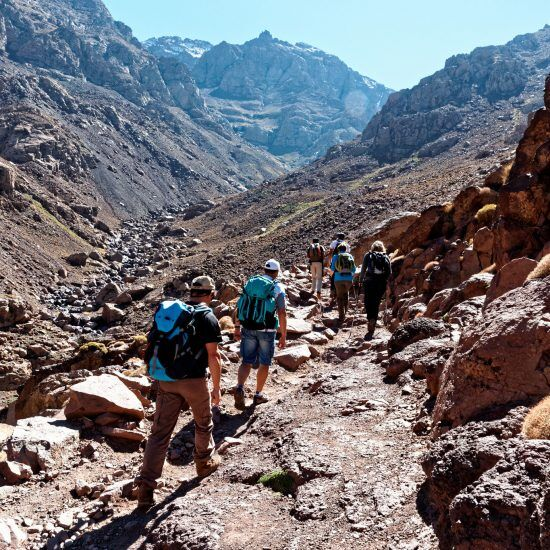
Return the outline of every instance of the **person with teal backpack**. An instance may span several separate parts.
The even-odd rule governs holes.
[[[339,322],[343,323],[348,310],[349,300],[349,292],[353,284],[353,279],[356,269],[354,258],[348,251],[348,246],[345,242],[341,242],[337,247],[331,261],[330,269],[334,276],[334,281],[336,292],[336,297],[339,315]]]
[[[149,333],[145,359],[149,376],[159,382],[154,420],[146,446],[142,468],[136,480],[138,487],[138,508],[148,508],[154,504],[154,490],[161,475],[169,442],[179,416],[180,410],[190,408],[193,415],[195,426],[195,441],[194,458],[198,477],[208,476],[218,468],[221,459],[216,452],[212,434],[213,428],[212,405],[219,405],[220,397],[221,359],[218,346],[222,339],[219,323],[209,306],[215,291],[214,281],[206,275],[192,280],[190,301],[186,302],[178,300],[168,300],[161,302],[155,313],[152,327]],[[212,390],[210,391],[207,376],[208,368],[212,378]]]
[[[245,398],[244,385],[250,374],[251,369],[257,366],[256,391],[253,402],[256,405],[267,402],[268,398],[263,392],[275,350],[275,339],[278,329],[280,333],[279,347],[284,348],[286,344],[286,308],[285,289],[277,279],[280,269],[279,261],[272,259],[267,261],[264,267],[264,274],[251,277],[246,283],[237,304],[237,321],[235,325],[235,339],[241,341],[240,349],[242,358],[242,363],[239,369],[237,386],[234,391],[235,407],[240,410],[245,409]]]

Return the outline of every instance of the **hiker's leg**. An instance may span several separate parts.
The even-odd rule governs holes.
[[[312,274],[312,292],[317,293],[321,293],[322,281],[322,262],[314,262],[311,264]]]
[[[268,377],[269,371],[269,366],[261,364],[257,370],[256,389],[256,393],[262,392]]]
[[[275,344],[276,332],[258,332],[259,350],[259,361],[260,365],[257,374],[256,391],[261,392],[267,380],[269,371],[275,351]]]
[[[242,363],[238,372],[238,385],[244,385],[250,374],[252,366],[257,363],[259,343],[257,336],[257,331],[254,331],[246,329],[241,329],[241,338],[240,351],[242,359]]]
[[[147,441],[142,468],[137,481],[155,489],[157,479],[161,476],[167,450],[171,436],[178,419],[183,400],[179,394],[166,390],[171,388],[170,384],[176,384],[173,382],[160,382],[159,387],[156,404],[156,410],[150,436]]]
[[[196,379],[188,379],[177,382],[180,388],[181,393],[191,408],[195,424],[195,443],[194,458],[198,460],[207,460],[213,455],[215,447],[212,435],[213,426],[210,394],[206,378],[198,378]]]
[[[343,322],[345,318],[345,300],[344,296],[345,292],[345,288],[344,281],[336,281],[335,284],[336,292],[336,296],[338,308],[339,318],[340,322]]]

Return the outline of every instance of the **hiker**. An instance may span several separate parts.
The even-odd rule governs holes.
[[[312,279],[312,291],[320,301],[321,296],[323,273],[323,268],[325,257],[325,248],[319,243],[319,239],[313,237],[312,242],[307,251],[307,255],[310,265],[310,271]]]
[[[348,251],[348,246],[343,241],[337,247],[333,255],[330,268],[334,278],[339,317],[339,322],[343,324],[349,305],[349,292],[353,284],[353,280],[356,268],[353,256]]]
[[[391,264],[384,245],[382,241],[375,241],[372,245],[370,251],[365,254],[362,265],[360,279],[362,285],[364,290],[364,303],[368,321],[368,331],[364,339],[369,339],[373,337],[376,326],[381,300],[385,293],[388,280],[391,274]]]
[[[153,327],[149,334],[145,359],[148,366],[148,374],[159,382],[155,416],[145,451],[142,468],[136,482],[139,486],[138,503],[139,508],[148,508],[154,504],[154,492],[157,480],[161,475],[169,442],[181,409],[191,408],[195,424],[195,440],[194,459],[198,477],[206,477],[218,468],[221,459],[215,450],[213,435],[212,404],[219,405],[220,395],[221,359],[218,346],[222,340],[221,331],[217,319],[208,305],[213,298],[215,287],[213,280],[206,275],[193,279],[190,291],[190,299],[187,303],[177,300],[162,302],[156,312]],[[212,375],[212,391],[208,390],[207,367]]]
[[[275,350],[275,340],[278,328],[280,332],[279,348],[283,349],[286,345],[286,329],[287,321],[285,289],[277,279],[280,269],[280,265],[278,261],[271,259],[265,263],[264,274],[251,277],[245,284],[237,305],[238,319],[235,324],[235,339],[241,341],[240,351],[242,358],[242,363],[238,372],[238,381],[234,393],[235,407],[240,410],[245,409],[245,398],[244,385],[250,374],[251,369],[257,367],[256,390],[253,400],[253,406],[268,402],[268,398],[263,391]]]
[[[338,233],[335,239],[331,243],[329,247],[328,262],[329,267],[337,249],[340,244],[344,243],[345,235],[344,233]],[[333,307],[335,302],[336,296],[336,288],[334,282],[334,273],[331,274],[330,281],[330,289],[331,303],[331,307]],[[350,253],[351,248],[346,242],[346,252]]]

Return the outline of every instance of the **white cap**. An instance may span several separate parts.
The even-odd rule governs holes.
[[[277,260],[273,259],[269,259],[265,264],[265,269],[271,271],[280,271],[280,264]]]

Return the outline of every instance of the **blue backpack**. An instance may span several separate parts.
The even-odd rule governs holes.
[[[153,325],[148,337],[148,344],[145,356],[145,360],[149,376],[160,381],[173,381],[186,378],[186,372],[196,365],[201,356],[206,351],[203,346],[198,352],[194,352],[191,345],[196,333],[195,321],[198,315],[210,313],[211,309],[205,306],[190,306],[179,300],[161,302],[155,313]]]
[[[276,315],[276,306],[274,294],[275,282],[270,277],[259,275],[250,278],[245,285],[242,293],[237,303],[237,312],[239,320],[244,328],[252,330],[270,329],[274,329],[278,328],[278,319]]]

